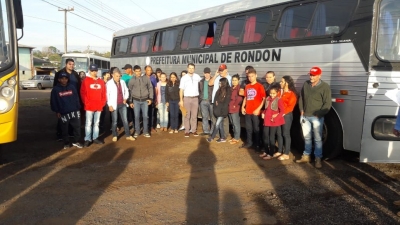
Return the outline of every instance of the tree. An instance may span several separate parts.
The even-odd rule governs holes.
[[[41,59],[43,58],[43,55],[41,51],[39,50],[33,50],[33,56]]]

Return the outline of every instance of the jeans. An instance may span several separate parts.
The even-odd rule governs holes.
[[[206,133],[210,133],[212,132],[213,124],[213,119],[212,121],[213,113],[213,106],[210,101],[206,100],[201,100],[200,105],[201,112],[202,116],[202,122],[203,132]],[[209,120],[211,121],[211,125],[210,127]]]
[[[163,127],[168,127],[168,114],[167,107],[165,103],[160,103],[157,105],[158,111],[158,112],[160,120],[160,126]]]
[[[241,127],[240,126],[240,118],[239,113],[231,113],[227,116],[229,116],[230,123],[232,124],[233,130],[233,137],[235,140],[239,140],[240,138]]]
[[[197,128],[197,117],[199,104],[198,102],[198,98],[196,97],[184,97],[184,108],[185,108],[187,112],[184,120],[185,132],[185,133],[196,132]]]
[[[113,112],[109,112],[111,113],[112,121],[112,133],[113,137],[117,137],[118,135],[116,128],[117,130],[118,112],[119,114],[121,119],[124,127],[126,137],[129,137],[130,135],[129,125],[127,119],[127,108],[125,104],[119,104],[116,109],[115,108]]]
[[[259,137],[260,139],[260,116],[258,116],[251,114],[246,114],[245,117],[245,122],[247,137],[247,141],[246,145],[252,145],[259,146],[260,144]],[[254,135],[254,143],[253,140],[253,133]]]
[[[148,110],[146,114],[147,116],[148,114],[148,128],[150,129],[154,128],[153,129],[157,126],[154,126],[154,119],[155,115],[157,115],[155,104],[154,105],[153,101],[151,105],[148,105]],[[144,112],[145,111],[142,111],[142,115]],[[136,115],[136,111],[133,112],[135,112],[135,116]],[[136,116],[135,117],[135,122],[136,120]],[[145,104],[147,105],[147,101]],[[143,119],[144,121],[144,118]]]
[[[283,144],[281,128],[281,126],[277,126],[271,127],[265,126],[264,129],[264,142],[266,151],[265,152],[270,155],[272,156],[275,152],[275,138],[277,135],[278,141],[278,152],[282,153]]]
[[[211,139],[214,139],[216,135],[218,132],[219,130],[220,132],[220,138],[222,139],[226,139],[225,133],[224,129],[223,124],[224,117],[218,117],[216,120],[215,127],[211,135]]]
[[[174,101],[172,100],[170,101],[169,102],[169,109],[170,119],[171,129],[173,130],[177,130],[179,125],[179,102],[178,100]]]
[[[99,123],[101,112],[102,111],[86,111],[86,115],[85,132],[85,136],[84,140],[87,141],[91,141],[97,139],[99,135]]]
[[[304,138],[305,142],[305,149],[303,154],[306,155],[310,155],[312,151],[312,139],[314,136],[314,143],[315,147],[314,152],[315,157],[320,158],[322,158],[322,133],[324,121],[324,118],[318,118],[314,116],[301,116],[300,121]]]
[[[104,106],[102,111],[101,112],[99,123],[99,130],[104,131],[104,129],[105,117],[107,113],[109,110],[109,108],[107,104],[104,105],[106,106]]]
[[[140,101],[134,100],[133,102],[134,106],[135,124],[135,134],[140,134],[140,112],[142,112],[143,122],[143,134],[149,134],[149,130],[148,119],[149,119],[148,115],[148,111],[150,107],[147,101]]]
[[[291,111],[290,113],[284,115],[285,124],[283,125],[282,126],[282,132],[284,141],[285,151],[284,149],[284,154],[288,155],[290,153],[291,145],[291,136],[290,132],[293,119],[293,115]]]

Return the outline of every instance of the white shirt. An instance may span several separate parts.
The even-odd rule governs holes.
[[[183,93],[185,97],[194,97],[199,95],[199,92],[198,88],[201,77],[197,74],[194,73],[191,77],[189,74],[187,74],[182,77],[179,88],[183,90]]]
[[[219,89],[219,82],[221,78],[224,78],[220,75],[219,75],[215,78],[214,83],[214,84],[212,96],[212,103],[214,103],[214,98],[218,89]],[[232,87],[231,82],[232,78],[228,73],[226,77],[227,79],[230,87],[231,85]]]

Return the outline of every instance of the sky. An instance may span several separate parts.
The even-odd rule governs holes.
[[[67,13],[67,44],[68,53],[75,50],[81,51],[89,49],[104,52],[110,51],[114,32],[125,28],[156,21],[175,16],[235,1],[236,0],[127,0],[22,0],[22,5],[24,17],[24,36],[18,43],[34,47],[37,50],[42,50],[43,47],[54,46],[62,52],[64,52],[64,11],[59,11],[58,6],[62,9],[74,8],[74,11]]]

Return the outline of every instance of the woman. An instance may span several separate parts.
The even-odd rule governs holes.
[[[276,81],[276,79],[274,71],[268,71],[265,76],[266,84],[265,82],[264,87],[266,94],[266,96],[269,96],[269,91],[272,86],[277,86],[275,85],[279,86],[279,85]]]
[[[282,127],[282,131],[284,142],[284,150],[283,154],[278,152],[275,156],[277,156],[279,161],[280,160],[288,160],[289,158],[290,149],[291,145],[291,139],[290,132],[291,126],[293,119],[293,113],[292,113],[297,101],[297,97],[293,79],[289,76],[283,76],[280,82],[281,90],[282,94],[281,95],[281,99],[283,103],[284,107],[284,117],[285,123]]]
[[[174,71],[170,74],[170,78],[167,84],[166,101],[166,105],[169,109],[170,119],[171,131],[170,129],[169,133],[178,133],[179,119],[179,99],[180,101],[179,92],[179,80],[177,75]]]
[[[224,129],[222,121],[224,120],[224,118],[228,116],[229,110],[229,104],[231,97],[231,89],[228,82],[227,78],[221,78],[219,82],[219,88],[216,93],[213,106],[213,112],[216,119],[215,127],[211,135],[206,141],[211,142],[215,137],[218,132],[220,132],[220,137],[217,141],[218,143],[225,142],[226,142],[226,138]]]
[[[240,128],[240,119],[239,114],[243,97],[239,95],[240,86],[239,84],[239,80],[240,78],[238,74],[236,74],[232,76],[232,81],[231,96],[229,104],[229,114],[228,114],[231,125],[232,123],[233,129],[233,137],[230,141],[229,140],[230,144],[235,144],[239,142],[241,126]]]
[[[86,73],[84,71],[80,71],[79,74],[80,79],[83,81],[86,76]]]
[[[158,112],[160,116],[160,126],[161,126],[160,130],[163,131],[167,131],[168,121],[168,112],[166,102],[167,104],[166,97],[167,81],[167,77],[165,73],[161,73],[160,78],[160,80],[157,84],[156,88],[156,92],[157,100],[156,105],[158,109]]]

